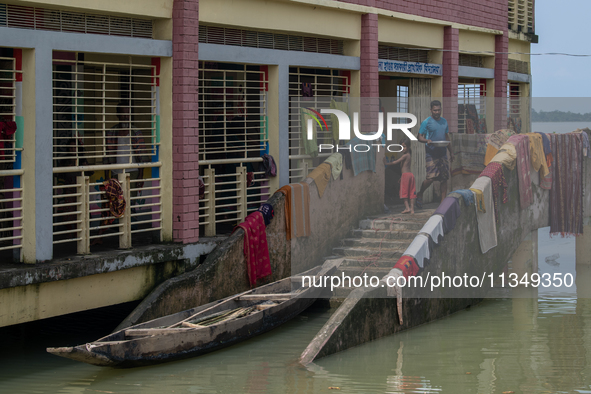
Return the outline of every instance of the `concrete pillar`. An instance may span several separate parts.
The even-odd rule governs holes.
[[[269,66],[269,126],[270,154],[273,156],[277,166],[277,176],[275,179],[275,183],[271,182],[271,192],[289,183],[289,167],[290,169],[289,157],[289,64],[281,64],[276,67]],[[276,132],[272,131],[277,123]],[[276,98],[276,110],[274,104],[274,98]],[[275,121],[272,117],[276,117]]]
[[[583,234],[577,237],[576,238],[576,255],[577,275],[579,265],[584,266],[591,266],[591,217],[584,218]]]
[[[199,237],[198,147],[199,143],[198,122],[198,18],[199,0],[174,0],[173,5],[173,241],[188,243],[196,242]]]
[[[507,122],[507,92],[508,70],[508,33],[506,30],[503,35],[499,35],[495,36],[495,72],[494,70],[495,82],[494,94],[495,100],[494,110],[495,124],[495,130],[503,129],[506,128]]]
[[[34,62],[34,75],[26,75],[26,79],[30,81],[34,80],[34,128],[26,126],[32,133],[24,133],[24,145],[23,158],[25,173],[24,208],[24,218],[26,242],[24,246],[24,262],[31,263],[52,259],[53,247],[53,220],[52,216],[53,208],[53,170],[52,151],[49,147],[53,147],[53,117],[52,52],[51,48],[39,46],[35,50],[33,56],[26,56],[25,52],[31,55],[31,51],[23,51],[23,60],[27,62]],[[27,250],[30,245],[34,245],[33,250]],[[32,212],[26,209],[34,205]],[[25,71],[30,68],[25,64]],[[27,153],[32,149],[33,155]],[[30,90],[24,87],[25,93]],[[29,98],[24,100],[29,103]],[[26,110],[24,115],[28,117]]]
[[[362,99],[360,111],[361,113],[361,130],[375,133],[378,129],[379,93],[378,53],[378,14],[365,14],[361,16],[360,69],[360,95]]]
[[[444,29],[444,50],[442,58],[442,80],[443,106],[442,110],[443,116],[448,122],[449,131],[453,133],[457,132],[458,126],[458,101],[457,103],[458,89],[459,57],[459,29],[446,26]]]

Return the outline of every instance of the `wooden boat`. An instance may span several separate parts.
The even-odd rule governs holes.
[[[304,273],[262,286],[258,288],[202,306],[149,321],[123,329],[90,343],[72,347],[46,348],[49,353],[94,365],[124,368],[156,364],[196,356],[217,350],[245,340],[270,330],[284,323],[298,315],[313,303],[319,296],[323,288],[307,285],[302,287],[302,276],[314,276],[319,280],[333,272],[343,259],[329,261]]]

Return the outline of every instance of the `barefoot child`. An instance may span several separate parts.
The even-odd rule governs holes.
[[[410,139],[407,137],[400,142],[403,148],[402,155],[399,159],[389,163],[385,162],[386,166],[399,164],[400,163],[402,167],[402,176],[400,182],[400,198],[403,199],[406,208],[402,213],[404,214],[409,213],[414,214],[414,204],[416,197],[416,188],[414,175],[410,172],[411,162],[411,156],[412,152],[410,146]],[[410,207],[409,204],[409,199],[410,201]]]

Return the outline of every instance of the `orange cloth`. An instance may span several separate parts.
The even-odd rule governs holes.
[[[314,180],[318,190],[319,197],[322,198],[325,189],[330,180],[332,168],[329,163],[323,162],[310,173],[308,177]]]
[[[278,191],[285,195],[285,209],[286,231],[286,236],[287,240],[291,240],[293,238],[309,236],[311,232],[310,227],[309,191],[309,185],[303,181],[302,183],[290,184],[282,187]]]
[[[484,165],[486,166],[490,163],[493,158],[498,152],[499,149],[496,148],[490,144],[489,145],[488,143],[484,161]]]

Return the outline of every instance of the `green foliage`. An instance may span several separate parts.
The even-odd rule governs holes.
[[[570,112],[571,111],[565,112],[556,110],[548,112],[544,111],[537,112],[535,109],[532,109],[531,117],[533,122],[578,122],[582,121],[587,122],[591,121],[591,113],[587,113],[583,114]]]

